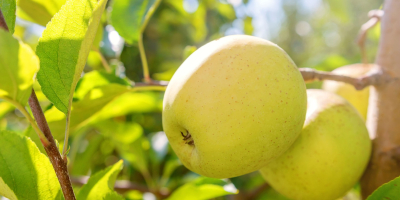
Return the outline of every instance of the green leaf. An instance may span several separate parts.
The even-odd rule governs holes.
[[[110,120],[105,120],[107,121],[102,121],[95,124],[94,123],[94,127],[98,128],[103,135],[110,138],[112,140],[119,143],[126,144],[130,144],[132,143],[141,137],[143,133],[143,129],[138,123],[126,122],[123,123]]]
[[[99,87],[93,89],[88,92],[82,100],[72,103],[71,117],[70,124],[71,133],[89,124],[96,115],[99,112],[109,103],[114,99],[130,89],[126,86],[111,83],[113,84],[106,85]],[[54,107],[45,112],[45,116],[49,124],[49,126],[55,138],[61,141],[63,138],[63,133],[65,126],[66,116],[56,108]]]
[[[1,119],[7,114],[15,109],[15,107],[11,104],[7,102],[3,101],[5,102],[0,102],[0,119]]]
[[[17,15],[22,18],[39,24],[43,26],[45,26],[60,9],[65,4],[66,0],[17,0],[17,6],[24,12],[18,12]]]
[[[39,41],[36,51],[40,59],[40,64],[41,68],[38,74],[38,80],[42,87],[42,91],[53,104],[61,111],[67,115],[70,110],[73,95],[77,83],[80,77],[84,67],[98,28],[101,16],[108,0],[100,0],[98,4],[96,0],[69,0],[53,18],[47,27]]]
[[[16,4],[15,0],[0,0],[0,8],[4,17],[10,33],[13,34],[15,29],[16,11]]]
[[[124,198],[118,194],[118,193],[114,191],[115,192],[111,192],[107,193],[103,199],[104,200],[124,200]]]
[[[77,196],[77,200],[94,200],[105,199],[105,197],[110,196],[109,192],[110,193],[114,192],[113,191],[114,185],[116,181],[117,176],[121,170],[123,166],[123,162],[121,159],[120,161],[104,170],[97,173],[90,177],[86,185],[83,186],[79,192]],[[115,197],[115,195],[111,195],[112,196]]]
[[[232,194],[237,194],[238,192],[234,185],[224,180],[208,178],[204,177],[200,177],[194,181],[186,184],[174,191],[168,199],[169,200],[193,199],[198,199],[200,200],[205,199],[209,199],[227,195]]]
[[[125,80],[118,77],[113,74],[111,74],[101,71],[91,71],[93,72],[86,73],[80,80],[77,85],[76,90],[74,96],[74,98],[81,99],[91,90],[97,87],[106,85],[112,83],[129,86],[127,85],[129,85],[128,81]]]
[[[2,98],[12,102],[13,104],[18,103],[24,106],[27,102],[32,90],[32,85],[34,81],[34,77],[35,73],[39,70],[39,61],[34,52],[26,45],[14,38],[10,33],[6,32],[2,29],[0,29],[0,71],[2,74],[0,80],[0,98]]]
[[[12,200],[17,199],[18,199],[15,194],[8,186],[3,180],[0,176],[0,196],[2,196],[7,197],[7,198]]]
[[[101,135],[97,134],[92,137],[90,137],[90,141],[89,143],[83,152],[78,152],[73,161],[73,165],[71,167],[71,174],[80,175],[87,175],[88,172],[92,166],[92,163],[94,163],[95,154],[99,151],[101,143],[104,141],[104,137]]]
[[[36,145],[27,137],[8,131],[0,131],[0,195],[4,196],[12,200],[15,199],[60,199],[60,186],[54,170],[47,157],[39,151]]]
[[[114,0],[112,7],[111,15],[110,17],[111,23],[120,36],[124,38],[128,44],[135,44],[138,40],[141,33],[142,35],[142,28],[145,17],[149,10],[154,4],[157,0]]]
[[[147,144],[148,146],[148,141],[143,136],[141,137],[130,144],[120,144],[116,146],[117,150],[123,159],[128,161],[136,170],[140,171],[145,178],[149,177],[148,162],[148,149]]]
[[[167,183],[170,178],[172,174],[175,170],[176,169],[180,166],[182,166],[182,164],[178,158],[176,157],[174,157],[166,161],[165,166],[164,166],[162,175],[161,180],[162,185],[165,185]]]
[[[97,115],[93,117],[92,122],[100,121],[114,117],[126,115],[130,113],[142,113],[157,112],[161,112],[162,108],[162,99],[159,94],[150,92],[129,92],[124,94],[123,94],[105,106]]]
[[[393,180],[389,182],[384,184],[374,191],[367,199],[368,200],[380,200],[391,199],[395,200],[396,199],[400,199],[400,192],[399,194],[400,188],[400,177],[398,177]]]
[[[349,6],[350,4],[345,0],[329,0],[326,2],[328,2],[331,12],[339,19],[344,23],[348,22],[350,17],[350,11]]]

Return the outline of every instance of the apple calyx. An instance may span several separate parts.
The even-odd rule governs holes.
[[[180,132],[183,137],[183,140],[186,141],[185,144],[193,145],[194,147],[194,141],[191,136],[191,135],[187,129],[186,131],[186,135],[183,134],[183,132]]]

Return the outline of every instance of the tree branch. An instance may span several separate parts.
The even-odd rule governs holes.
[[[52,164],[62,189],[64,196],[66,200],[76,200],[75,196],[70,180],[67,168],[67,165],[62,158],[56,144],[42,110],[34,90],[32,88],[32,93],[29,99],[29,104],[35,119],[39,127],[49,142],[49,145],[45,146],[44,147],[49,158]]]
[[[361,51],[362,56],[362,60],[365,65],[366,63],[367,65],[368,61],[366,53],[365,44],[367,33],[370,29],[374,27],[381,19],[384,13],[384,11],[382,10],[371,10],[368,14],[370,20],[366,22],[366,23],[362,25],[358,35],[357,42]]]
[[[391,81],[391,78],[388,77],[383,75],[383,73],[377,70],[373,70],[369,73],[361,77],[357,78],[341,75],[330,72],[319,71],[309,68],[298,68],[301,73],[305,82],[319,81],[324,80],[329,80],[342,82],[350,84],[354,86],[357,90],[361,90],[366,87],[372,85],[378,85],[382,83],[383,82]]]
[[[385,0],[383,6],[384,14],[381,21],[381,34],[378,51],[376,59],[376,64],[380,66],[380,70],[393,77],[398,77],[394,81],[371,87],[367,120],[367,125],[373,144],[371,159],[366,171],[361,181],[361,186],[363,198],[366,198],[381,185],[399,176],[400,174],[400,163],[397,158],[399,157],[400,137],[399,121],[400,117],[400,64],[400,20],[399,16],[400,4],[400,0]]]
[[[37,98],[34,90],[32,89],[31,95],[28,101],[33,115],[36,121],[36,122],[43,134],[39,133],[39,137],[44,135],[44,136],[47,141],[40,139],[48,156],[52,164],[60,184],[65,198],[67,200],[76,200],[69,177],[66,164],[61,157],[51,132]],[[0,27],[8,31],[9,31],[8,27],[6,23],[3,14],[0,8]],[[39,130],[34,129],[38,132]]]
[[[134,87],[139,87],[154,86],[161,86],[165,87],[167,86],[169,82],[167,81],[158,81],[152,80],[149,82],[138,82],[134,84]]]

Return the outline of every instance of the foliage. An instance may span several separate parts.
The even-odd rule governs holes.
[[[61,199],[61,193],[60,186],[51,164],[46,156],[39,151],[35,144],[29,138],[10,131],[0,131],[0,194],[12,200],[21,199]]]
[[[385,184],[380,187],[366,199],[369,200],[388,199],[398,199],[400,196],[399,191],[400,181],[400,177],[397,178]]]
[[[5,12],[2,13],[8,26],[10,33],[14,33],[15,24],[16,14],[15,15],[16,9],[16,1],[14,0],[1,0],[0,3],[0,9]]]

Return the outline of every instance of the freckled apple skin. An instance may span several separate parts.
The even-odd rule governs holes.
[[[293,145],[281,156],[260,170],[261,173],[268,183],[276,190],[288,198],[295,200],[334,200],[341,197],[354,186],[361,177],[370,157],[371,148],[371,144],[365,124],[359,113],[344,99],[336,94],[320,90],[307,90],[308,98],[308,103],[307,114],[305,124],[302,132]]]
[[[184,165],[189,169],[204,176],[216,178],[228,178],[238,176],[258,170],[286,151],[299,135],[305,118],[306,108],[306,87],[299,71],[291,59],[280,47],[266,40],[251,36],[238,35],[224,37],[206,44],[193,53],[179,68],[170,81],[165,93],[163,105],[163,127],[171,146]],[[183,136],[190,132],[192,144],[186,144]]]
[[[347,100],[351,104],[356,108],[363,118],[365,120],[367,116],[368,105],[369,99],[369,93],[370,87],[367,87],[362,90],[357,90],[351,85],[346,83],[334,81],[324,81],[322,87],[324,90],[335,93],[341,96]],[[371,70],[374,65],[372,64],[363,64],[357,63],[359,64],[354,64],[341,67],[332,71],[340,75],[344,75],[356,78],[360,77],[366,74]]]

